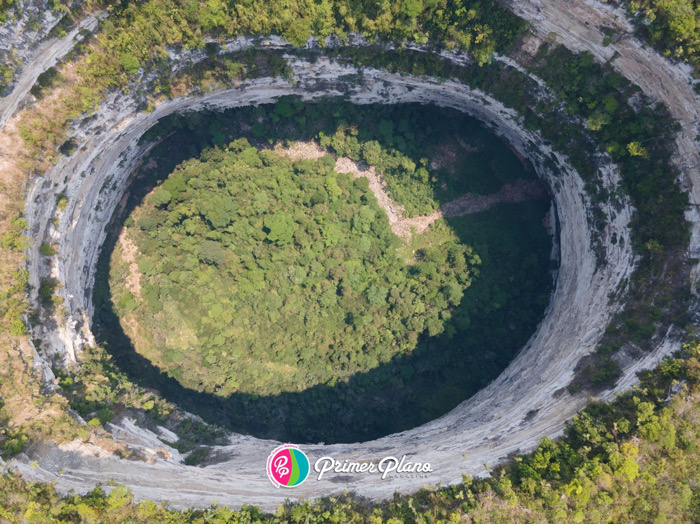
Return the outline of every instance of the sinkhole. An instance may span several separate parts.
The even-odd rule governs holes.
[[[112,218],[98,262],[93,292],[95,337],[132,378],[205,420],[239,433],[300,443],[365,441],[418,426],[446,413],[489,383],[506,367],[535,331],[549,302],[557,263],[552,248],[556,217],[550,197],[532,166],[478,121],[454,109],[418,104],[357,105],[335,98],[312,102],[284,97],[273,104],[172,115],[161,119],[141,140],[156,143],[131,175],[128,187]]]

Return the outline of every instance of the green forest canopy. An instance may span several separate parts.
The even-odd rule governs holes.
[[[296,45],[303,45],[311,35],[321,39],[334,34],[344,38],[352,31],[373,39],[377,37],[394,41],[440,42],[449,47],[469,51],[481,62],[489,61],[494,50],[504,51],[525,27],[524,21],[496,3],[479,0],[410,0],[356,3],[349,0],[297,0],[293,2],[262,2],[245,0],[233,3],[220,0],[197,1],[189,0],[151,0],[143,4],[108,2],[117,15],[107,19],[98,38],[99,47],[87,71],[105,86],[121,84],[120,75],[158,61],[165,53],[166,46],[180,45],[203,48],[206,34],[230,37],[248,34],[280,34]]]
[[[696,0],[620,0],[630,12],[635,15],[638,31],[641,35],[648,40],[665,56],[686,61],[692,65],[696,76],[700,70],[700,2]]]
[[[239,390],[260,395],[302,390],[319,383],[331,383],[389,361],[394,355],[412,352],[422,332],[434,337],[442,332],[451,308],[458,305],[479,259],[470,248],[454,240],[422,249],[408,265],[398,254],[401,241],[391,232],[386,215],[379,207],[365,180],[334,173],[335,160],[329,155],[317,161],[292,161],[271,151],[259,151],[242,138],[225,148],[206,151],[201,159],[184,162],[133,214],[136,226],[126,229],[139,248],[140,292],[124,289],[115,297],[120,315],[128,319],[131,312],[141,327],[136,348],[188,387],[227,396]],[[111,281],[119,289],[123,269],[115,266]]]

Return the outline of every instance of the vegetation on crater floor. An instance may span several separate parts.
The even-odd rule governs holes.
[[[211,150],[179,167],[132,215],[135,225],[125,230],[139,248],[140,288],[115,297],[120,315],[129,318],[130,311],[137,323],[137,348],[186,386],[227,396],[237,391],[266,395],[302,390],[320,383],[330,384],[389,361],[394,355],[411,353],[423,332],[433,337],[442,333],[451,309],[458,305],[479,259],[470,248],[452,240],[426,247],[408,264],[396,253],[401,241],[391,233],[386,215],[378,206],[364,179],[333,172],[335,161],[330,155],[318,160],[288,160],[271,151],[259,152],[243,139],[230,143],[226,150]],[[122,268],[114,267],[112,282],[123,278]]]

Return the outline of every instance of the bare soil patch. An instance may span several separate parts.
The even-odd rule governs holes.
[[[138,247],[128,235],[127,228],[122,228],[118,238],[119,243],[121,248],[120,253],[121,260],[128,265],[129,271],[126,277],[126,287],[134,297],[140,299],[141,295],[140,273],[137,262],[137,256],[139,252]]]
[[[282,156],[288,157],[293,160],[304,159],[319,159],[329,153],[324,150],[317,144],[314,142],[310,141],[308,142],[295,142],[291,145],[287,147],[283,147],[281,143],[276,144],[274,151]]]

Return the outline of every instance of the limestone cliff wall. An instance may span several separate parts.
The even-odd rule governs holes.
[[[124,95],[113,95],[89,121],[76,130],[76,140],[82,147],[36,182],[29,192],[27,212],[34,245],[28,261],[33,285],[38,288],[39,278],[51,275],[62,281],[68,321],[39,327],[48,359],[58,353],[73,361],[84,343],[90,342],[89,321],[92,314],[91,292],[96,262],[107,222],[122,196],[127,179],[150,145],[138,145],[139,138],[160,118],[175,112],[217,109],[270,102],[284,95],[298,95],[307,100],[341,95],[358,104],[416,102],[455,108],[483,121],[532,162],[541,178],[550,186],[560,224],[561,264],[551,303],[536,333],[506,371],[486,388],[444,416],[421,427],[366,443],[304,446],[310,458],[330,455],[339,460],[376,460],[387,455],[410,455],[416,460],[432,462],[433,472],[426,477],[384,479],[359,475],[320,481],[310,480],[292,492],[273,490],[264,474],[265,460],[274,443],[232,434],[230,445],[215,450],[224,461],[208,468],[190,468],[171,460],[159,459],[152,463],[132,463],[107,456],[93,459],[87,446],[43,449],[40,467],[25,471],[33,478],[52,478],[60,466],[68,473],[55,478],[62,489],[84,489],[98,479],[112,478],[132,488],[137,497],[165,500],[180,506],[208,504],[215,501],[228,504],[256,503],[271,508],[288,497],[313,497],[349,489],[371,497],[388,497],[396,489],[411,490],[429,483],[459,482],[462,474],[485,475],[484,463],[493,465],[511,453],[532,448],[541,437],[559,435],[565,421],[585,404],[586,396],[554,395],[570,381],[576,361],[593,349],[618,304],[609,302],[608,293],[629,275],[633,267],[628,228],[632,210],[627,202],[620,210],[606,209],[608,219],[603,235],[609,263],[597,270],[587,215],[591,206],[580,178],[563,157],[549,148],[537,133],[523,129],[516,113],[483,93],[454,82],[442,82],[428,78],[405,77],[365,68],[358,84],[355,69],[326,60],[309,63],[297,58],[291,61],[295,83],[276,78],[255,79],[232,89],[164,102],[151,113],[138,113],[134,100]],[[38,255],[37,246],[49,239],[59,245],[58,254],[47,265]],[[69,203],[56,228],[51,222],[57,193],[68,195]],[[613,165],[603,163],[602,178],[610,189],[616,186],[619,177]],[[554,159],[559,168],[551,171],[547,159]],[[610,243],[613,234],[627,241]],[[130,442],[126,429],[118,437]]]

